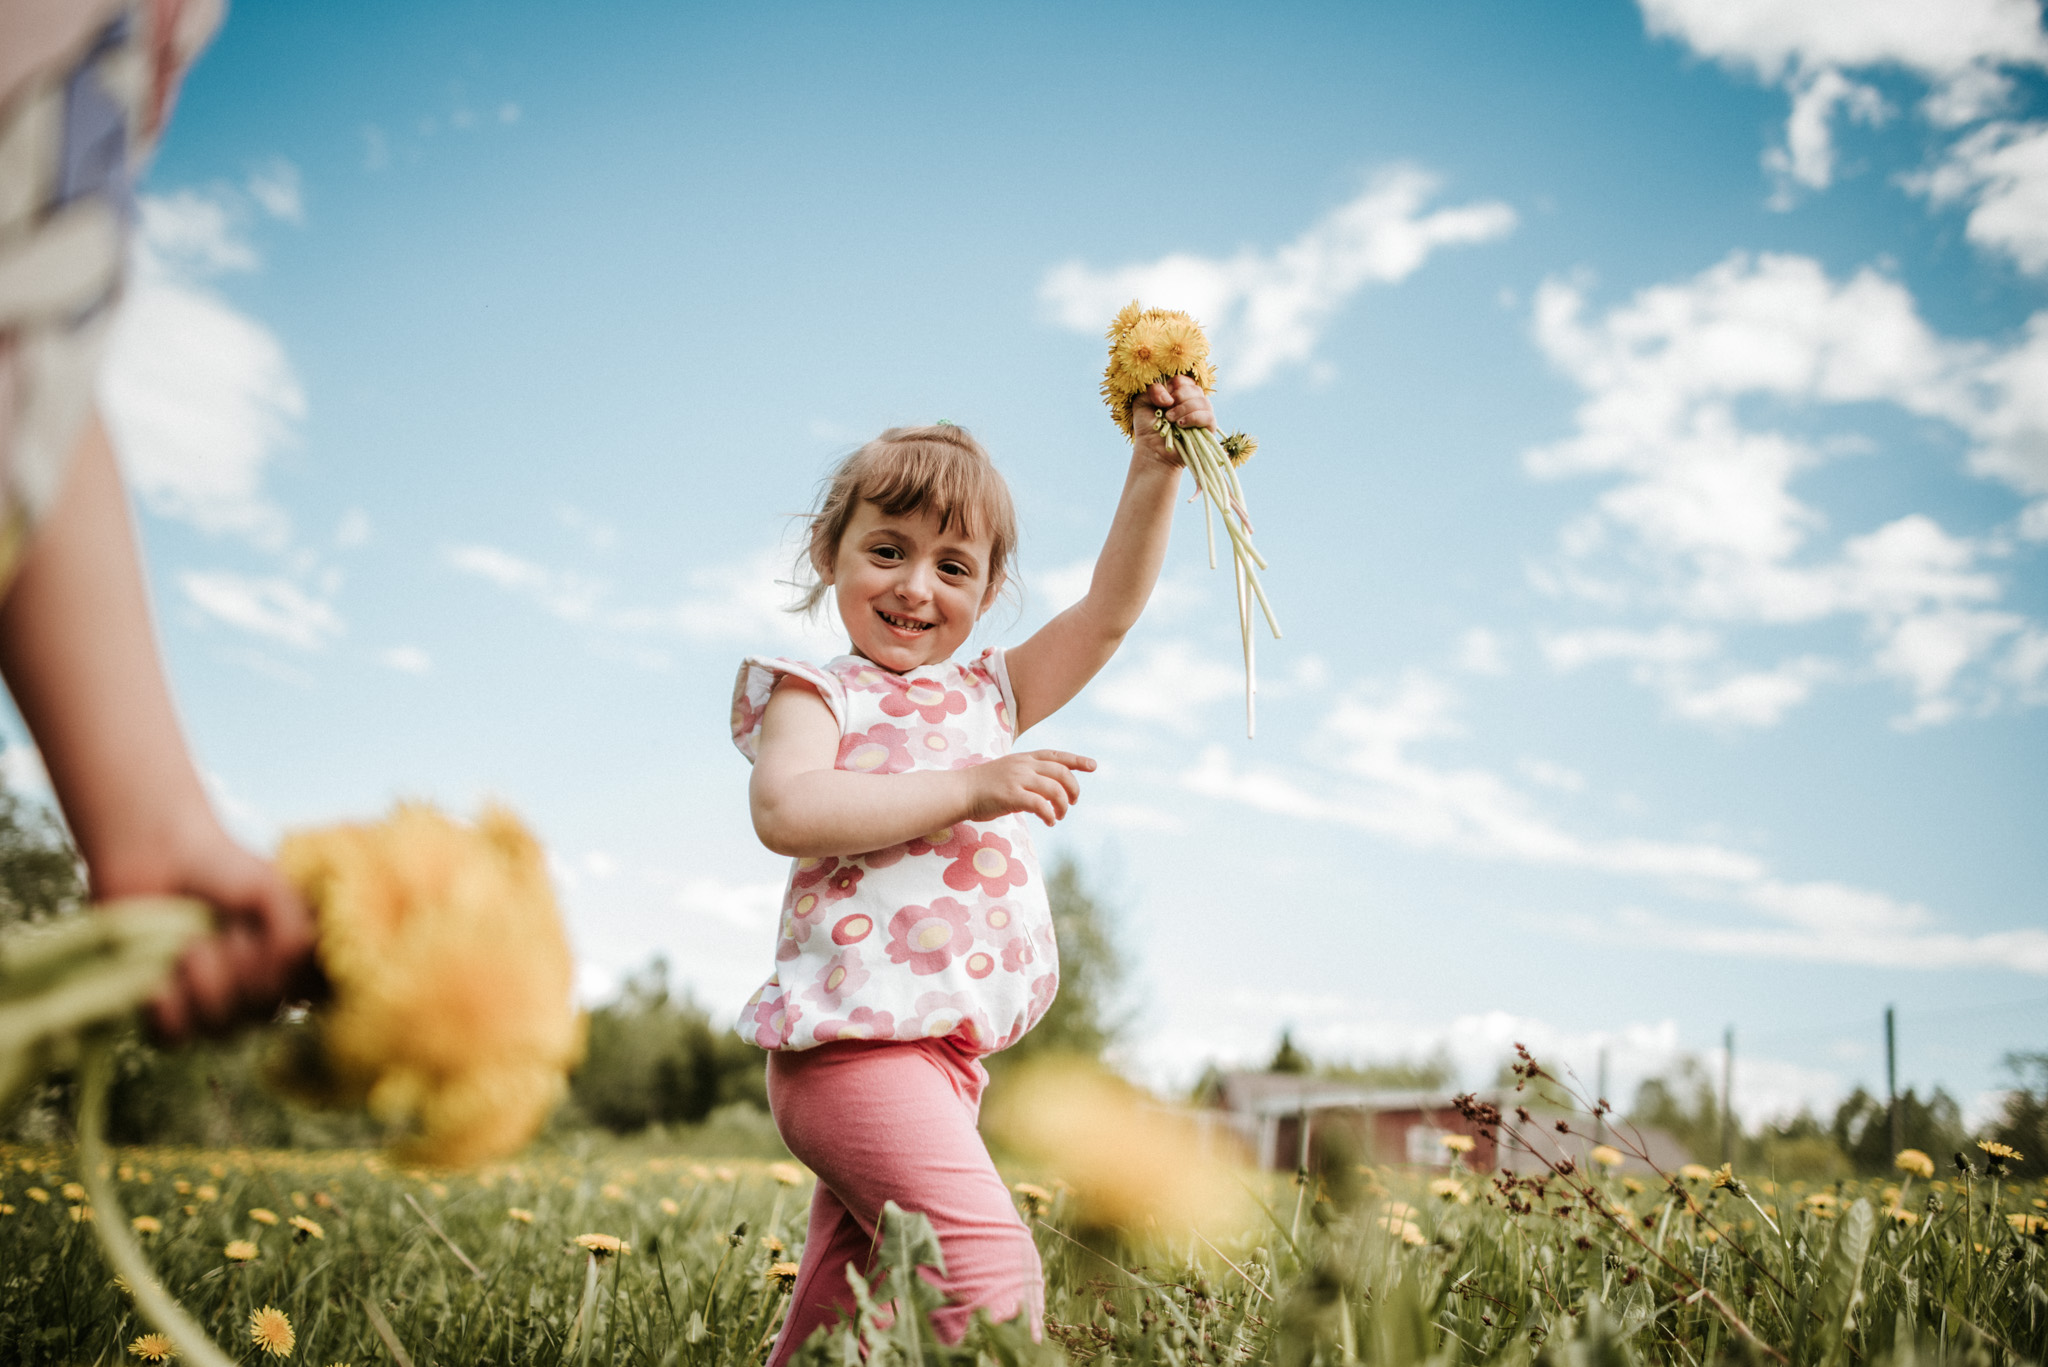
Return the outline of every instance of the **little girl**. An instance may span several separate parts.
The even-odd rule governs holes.
[[[822,665],[749,657],[739,671],[731,722],[736,743],[754,764],[749,793],[755,830],[767,848],[795,858],[782,909],[775,971],[743,1010],[739,1031],[767,1050],[770,1106],[785,1144],[819,1176],[789,1313],[768,1362],[777,1367],[818,1328],[853,1310],[846,1266],[868,1273],[884,1202],[928,1216],[942,1246],[947,1307],[933,1316],[938,1333],[957,1343],[977,1309],[995,1320],[1043,1316],[1040,1257],[975,1129],[987,1054],[1013,1044],[1044,1015],[1057,989],[1057,945],[1024,815],[1052,825],[1067,814],[1094,759],[1056,750],[1012,752],[1012,740],[1066,704],[1107,663],[1146,605],[1166,551],[1181,472],[1152,422],[1156,410],[1182,426],[1214,426],[1206,395],[1186,377],[1142,394],[1134,409],[1135,453],[1087,595],[1012,650],[990,649],[965,666],[951,659],[1007,582],[1017,537],[1009,491],[981,445],[955,425],[890,429],[846,459],[832,475],[810,520],[805,562],[815,578],[801,609],[833,596],[851,651]]]

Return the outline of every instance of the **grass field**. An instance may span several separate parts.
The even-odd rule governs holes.
[[[1048,1343],[1036,1347],[1015,1332],[977,1330],[963,1351],[982,1360],[1285,1364],[1551,1361],[1565,1363],[2040,1361],[2048,1351],[2048,1188],[1982,1176],[1805,1187],[1758,1180],[1718,1188],[1703,1171],[1669,1185],[1573,1172],[1508,1187],[1476,1174],[1349,1167],[1310,1183],[1248,1173],[1250,1224],[1129,1240],[1096,1228],[1050,1172],[1017,1172],[1045,1189],[1019,1193],[1048,1264]],[[618,1146],[546,1155],[464,1176],[400,1170],[369,1153],[122,1150],[114,1177],[165,1284],[239,1361],[450,1364],[590,1362],[708,1367],[758,1362],[785,1298],[775,1265],[796,1258],[811,1178],[793,1165],[651,1156]],[[129,1346],[147,1332],[101,1258],[67,1151],[0,1149],[0,1363],[135,1363]],[[871,1363],[942,1361],[914,1313],[874,1336]],[[274,1355],[252,1341],[252,1315],[268,1306],[284,1313],[292,1347]],[[913,1221],[891,1237],[884,1263],[922,1257]],[[632,1251],[598,1258],[573,1242],[584,1234],[614,1235]],[[834,1363],[858,1363],[848,1340],[827,1351]]]

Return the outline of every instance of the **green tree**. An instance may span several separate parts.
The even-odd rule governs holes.
[[[704,1121],[716,1107],[737,1102],[767,1109],[763,1052],[718,1025],[687,995],[678,998],[670,990],[667,961],[657,957],[644,970],[628,976],[615,999],[590,1013],[586,1058],[571,1081],[571,1096],[584,1117],[615,1132],[632,1132],[653,1124],[695,1124]]]
[[[1276,1051],[1266,1070],[1272,1073],[1301,1075],[1313,1072],[1313,1063],[1309,1056],[1295,1045],[1291,1037],[1291,1030],[1283,1029]]]
[[[2048,1176],[2048,1053],[2010,1053],[2005,1056],[2004,1065],[2013,1074],[2016,1086],[2008,1092],[2001,1116],[1990,1125],[1987,1137],[2017,1149],[2024,1157],[2012,1168],[2016,1175],[2031,1177]]]
[[[1674,1137],[1695,1159],[1718,1161],[1721,1146],[1722,1120],[1718,1091],[1710,1074],[1697,1058],[1685,1055],[1667,1075],[1647,1079],[1640,1084],[1625,1120],[1630,1125],[1660,1129]]]
[[[1832,1138],[1857,1171],[1871,1176],[1892,1173],[1891,1124],[1887,1103],[1859,1086],[1838,1108],[1832,1126]],[[1965,1146],[1966,1134],[1957,1102],[1939,1087],[1924,1101],[1912,1088],[1899,1095],[1901,1146],[1924,1151],[1940,1162]]]
[[[57,819],[46,807],[27,801],[0,785],[0,927],[22,921],[66,913],[78,909],[84,901],[84,882],[79,861]]]

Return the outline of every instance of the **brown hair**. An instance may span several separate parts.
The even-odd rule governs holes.
[[[989,537],[988,590],[999,590],[1008,580],[1008,566],[1017,548],[1015,511],[1007,485],[986,451],[966,429],[945,422],[929,426],[890,428],[846,457],[823,482],[797,565],[800,578],[807,569],[810,577],[792,611],[809,613],[827,593],[824,578],[833,563],[841,539],[859,502],[872,502],[890,517],[912,516],[927,511],[937,514],[942,532],[957,524],[966,537]]]

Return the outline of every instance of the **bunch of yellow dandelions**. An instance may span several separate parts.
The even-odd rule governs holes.
[[[1158,413],[1154,423],[1194,479],[1204,510],[1210,566],[1216,568],[1215,521],[1220,519],[1231,547],[1245,666],[1247,736],[1254,735],[1256,678],[1253,621],[1254,601],[1276,640],[1281,630],[1257,576],[1268,564],[1252,544],[1253,531],[1237,469],[1256,452],[1256,441],[1240,431],[1218,438],[1210,428],[1182,428]],[[1207,392],[1214,392],[1215,378],[1207,340],[1198,323],[1185,312],[1142,308],[1135,300],[1118,313],[1107,333],[1111,349],[1100,391],[1120,428],[1131,436],[1134,402],[1151,384],[1189,375]]]
[[[494,808],[468,826],[423,805],[405,804],[381,822],[331,827],[289,835],[279,850],[278,865],[314,910],[327,995],[282,1030],[270,1069],[275,1085],[317,1105],[368,1107],[407,1162],[466,1166],[512,1153],[532,1137],[566,1089],[566,1074],[582,1054],[583,1023],[572,1002],[573,964],[539,845],[511,813]],[[77,1066],[79,1073],[79,1164],[101,1245],[143,1312],[178,1353],[199,1367],[229,1367],[229,1361],[154,1278],[111,1184],[104,1135],[112,1046],[191,941],[211,928],[206,908],[187,899],[130,899],[0,935],[0,1099],[50,1068]]]

